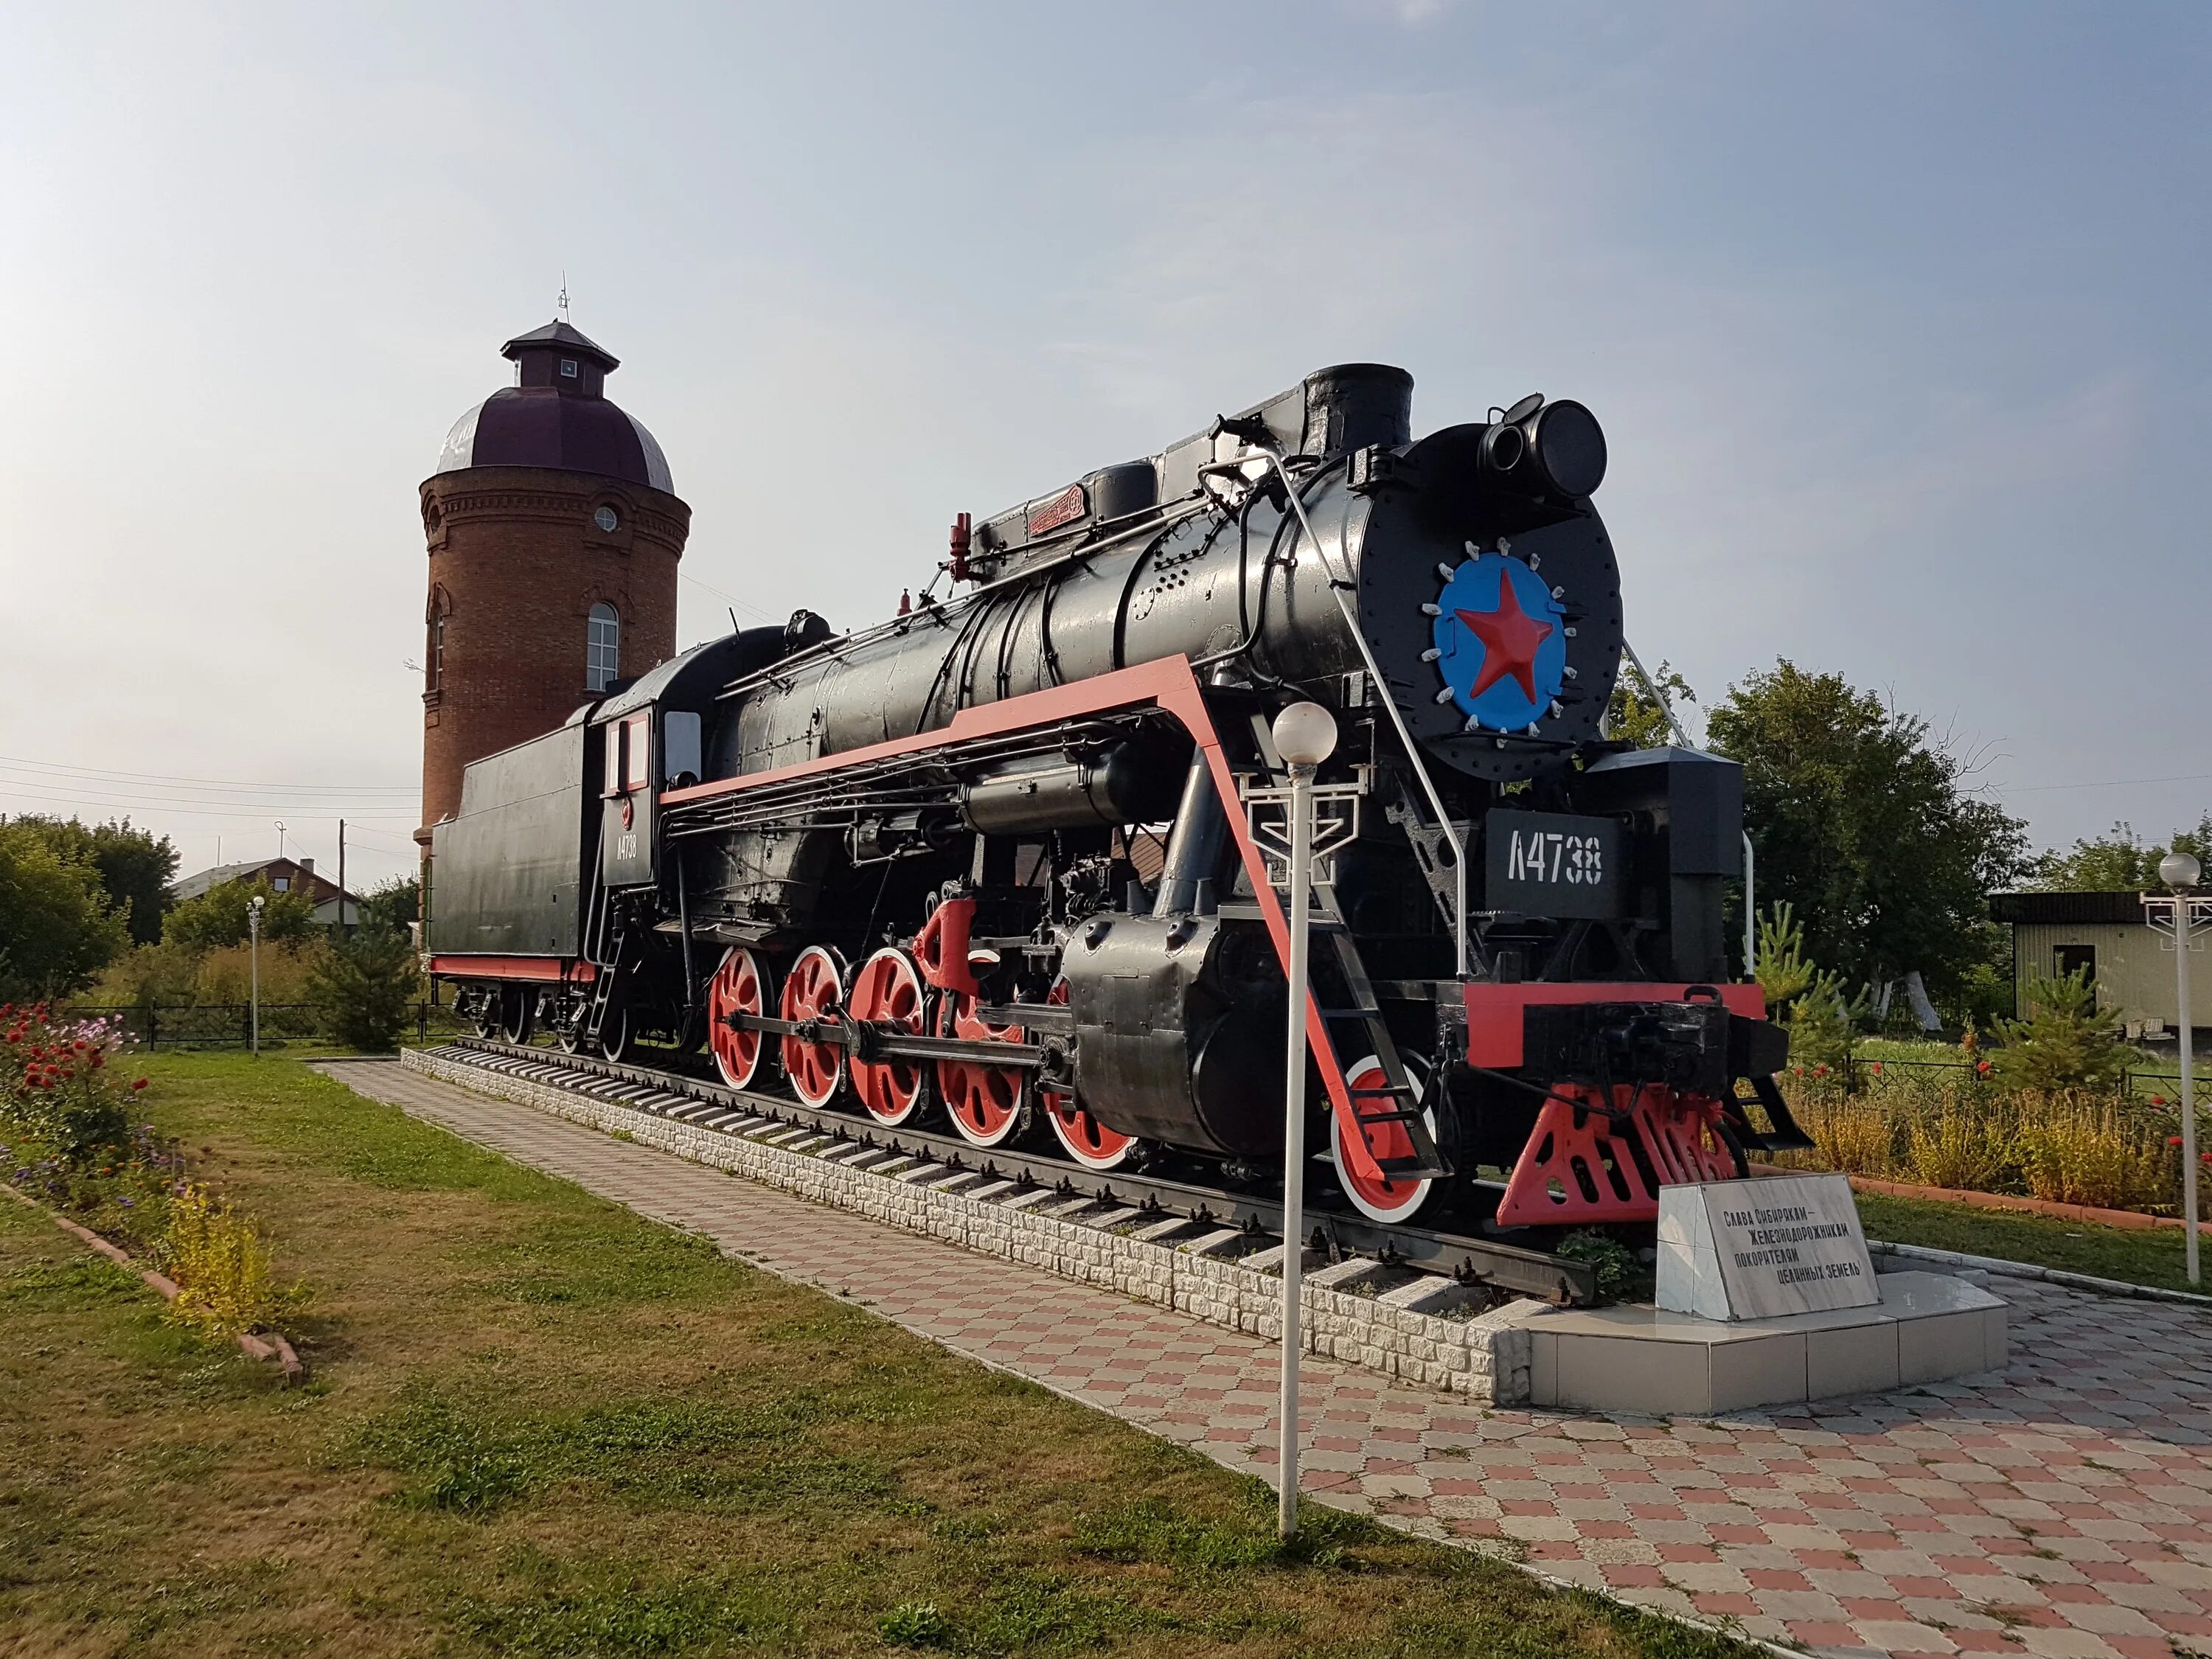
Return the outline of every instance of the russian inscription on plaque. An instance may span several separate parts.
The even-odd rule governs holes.
[[[1847,1177],[1838,1173],[1662,1187],[1658,1231],[1657,1302],[1661,1309],[1721,1320],[1746,1320],[1872,1305],[1880,1303],[1879,1289]]]

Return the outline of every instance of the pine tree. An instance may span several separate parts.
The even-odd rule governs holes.
[[[349,939],[335,939],[310,980],[307,995],[327,1036],[357,1050],[382,1052],[394,1048],[418,984],[414,948],[404,933],[366,928]]]

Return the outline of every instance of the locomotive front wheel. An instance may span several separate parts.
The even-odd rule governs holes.
[[[1401,1223],[1412,1218],[1426,1201],[1435,1183],[1432,1176],[1411,1180],[1373,1179],[1355,1173],[1346,1154],[1341,1120],[1333,1109],[1330,1113],[1331,1152],[1338,1179],[1357,1209],[1370,1218],[1381,1223]],[[1413,1155],[1413,1143],[1403,1124],[1391,1123],[1377,1127],[1368,1134],[1369,1143],[1378,1159]],[[1387,1086],[1387,1076],[1378,1057],[1370,1055],[1346,1069],[1346,1090],[1378,1089]],[[1363,1118],[1397,1110],[1395,1100],[1389,1097],[1354,1097],[1354,1109]],[[1437,1133],[1435,1109],[1425,1107],[1421,1115],[1433,1141]],[[1407,1073],[1417,1103],[1424,1092],[1419,1077]]]
[[[537,993],[527,988],[508,988],[501,994],[501,1033],[507,1042],[516,1044],[526,1043],[532,1034]]]
[[[1094,1171],[1118,1170],[1133,1160],[1142,1149],[1139,1139],[1107,1128],[1087,1110],[1072,1091],[1040,1089],[1040,1103],[1062,1150],[1079,1165]],[[1065,1006],[1070,998],[1067,981],[1063,977],[1054,982],[1047,1001],[1055,1006]]]
[[[1019,1069],[994,1067],[965,1061],[939,1060],[937,1067],[939,1089],[952,1127],[967,1141],[980,1147],[994,1147],[1006,1142],[1019,1125],[1024,1074]],[[947,993],[939,1002],[935,1023],[939,1036],[977,1041],[1025,1042],[1025,1031],[1020,1025],[994,1025],[977,1017],[978,998],[965,994]]]
[[[469,1016],[479,1038],[489,1040],[499,1034],[501,1024],[500,992],[493,988],[475,992]]]
[[[780,1000],[780,1018],[793,1022],[813,1020],[835,1024],[844,1003],[845,976],[841,959],[827,947],[809,945],[795,960],[783,985]],[[785,1036],[780,1043],[783,1066],[799,1098],[811,1107],[824,1108],[836,1097],[844,1081],[846,1049],[838,1042],[810,1043],[795,1036]]]
[[[918,1036],[925,1031],[924,988],[919,971],[910,955],[896,946],[887,946],[869,957],[855,974],[848,1011],[855,1021],[887,1026]],[[869,1061],[855,1058],[850,1062],[854,1090],[864,1109],[877,1121],[890,1127],[903,1124],[914,1117],[924,1097],[925,1070],[920,1062],[895,1059]]]
[[[731,1014],[763,1015],[772,1001],[768,969],[750,947],[739,945],[729,949],[710,981],[708,995],[708,1042],[719,1073],[728,1087],[739,1090],[750,1089],[763,1076],[769,1047],[763,1033],[757,1030],[736,1030],[726,1023]]]

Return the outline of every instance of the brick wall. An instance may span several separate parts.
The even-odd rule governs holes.
[[[420,487],[428,557],[425,637],[423,830],[457,811],[465,764],[556,727],[590,696],[586,683],[586,617],[594,603],[611,603],[620,617],[620,676],[632,678],[675,654],[678,563],[689,531],[690,507],[676,497],[642,485],[582,473],[524,467],[479,467],[435,475]],[[441,674],[431,658],[428,625],[434,613],[445,620]],[[600,507],[611,507],[618,522],[611,532],[594,522]]]

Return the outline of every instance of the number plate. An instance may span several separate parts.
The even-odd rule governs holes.
[[[1610,818],[1530,812],[1499,809],[1486,816],[1486,909],[1567,919],[1611,920],[1621,914],[1620,827]]]

